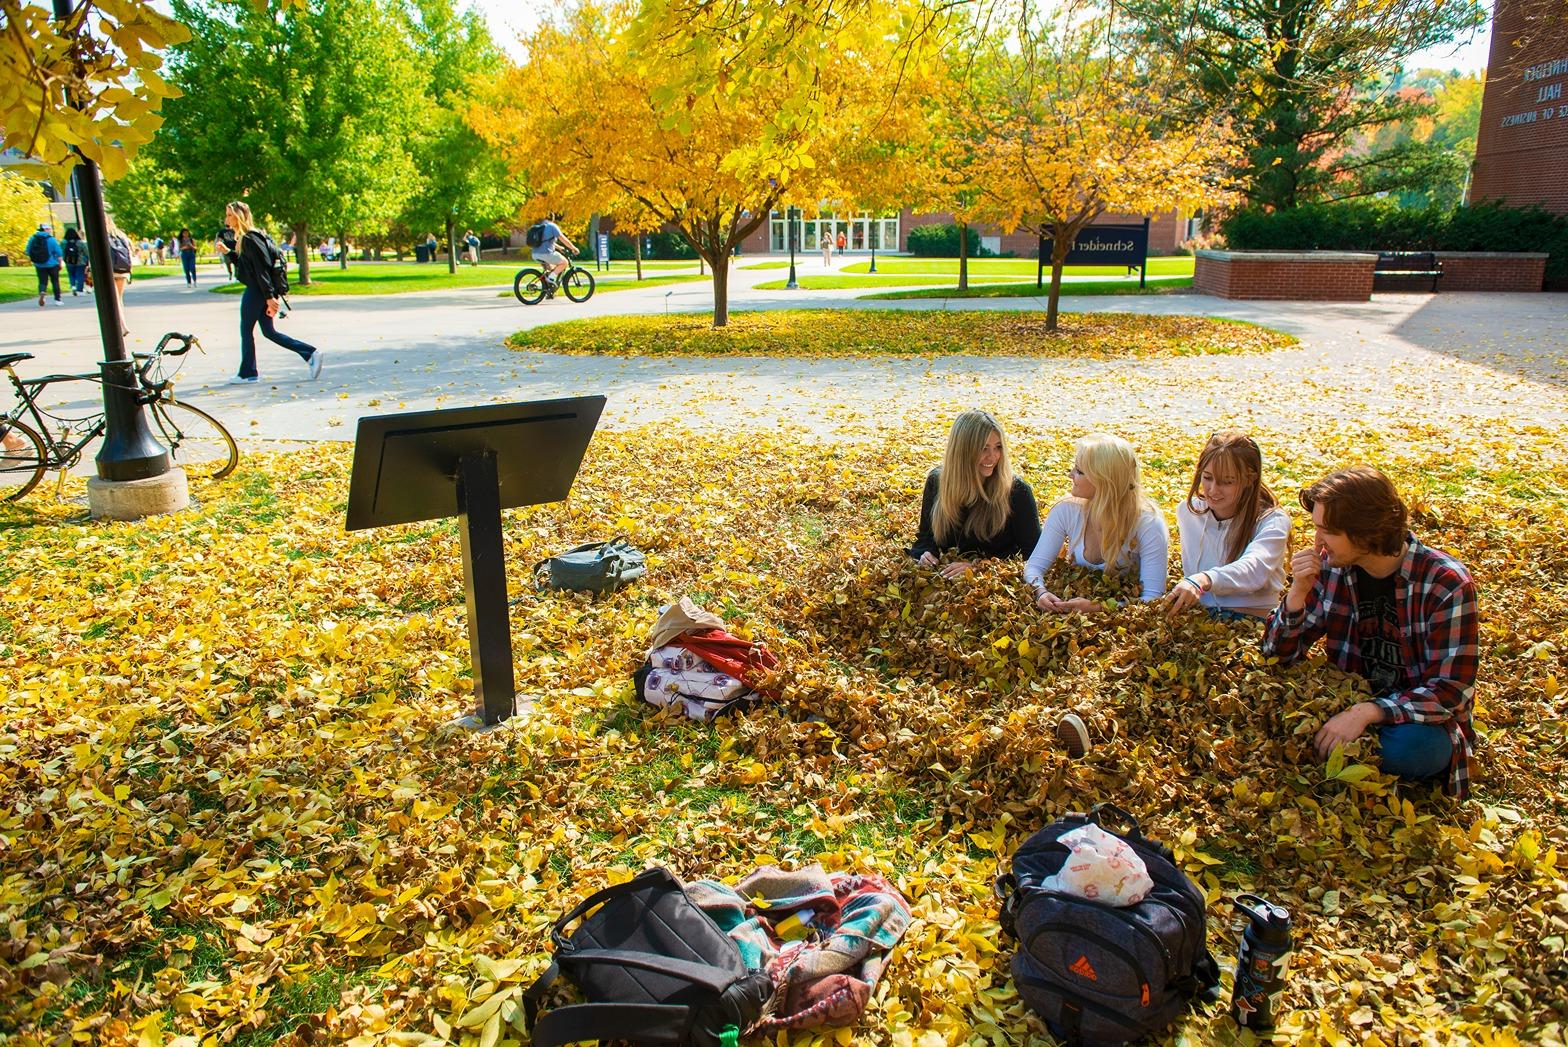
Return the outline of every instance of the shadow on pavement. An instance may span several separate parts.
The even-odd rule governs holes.
[[[1418,347],[1500,372],[1568,388],[1568,294],[1544,293],[1440,293],[1430,296],[1428,301],[1392,330],[1394,335]]]

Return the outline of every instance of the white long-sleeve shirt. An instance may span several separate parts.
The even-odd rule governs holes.
[[[1285,580],[1285,559],[1290,526],[1289,516],[1278,507],[1267,511],[1258,520],[1250,540],[1238,558],[1230,562],[1226,560],[1233,520],[1217,520],[1209,512],[1194,512],[1183,499],[1176,511],[1184,577],[1207,573],[1212,583],[1211,590],[1202,596],[1203,606],[1238,611],[1264,618],[1277,606]],[[1202,499],[1194,499],[1194,504],[1203,507]]]
[[[1038,589],[1066,543],[1072,561],[1080,566],[1103,572],[1107,564],[1088,561],[1083,554],[1086,506],[1082,500],[1069,498],[1057,502],[1045,517],[1040,538],[1024,567],[1024,580]],[[1134,527],[1141,590],[1140,599],[1146,602],[1159,598],[1165,592],[1168,566],[1169,534],[1167,525],[1159,512],[1147,508],[1139,517]],[[1129,551],[1125,546],[1116,557],[1116,562],[1128,560]]]

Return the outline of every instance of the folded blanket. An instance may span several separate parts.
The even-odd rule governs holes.
[[[766,865],[731,887],[708,879],[687,885],[687,895],[736,941],[747,967],[766,970],[775,983],[774,995],[750,1033],[851,1024],[860,1016],[895,947],[912,919],[904,899],[886,880],[873,874],[829,873],[814,865],[793,872]]]

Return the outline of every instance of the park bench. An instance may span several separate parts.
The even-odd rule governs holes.
[[[1418,289],[1410,284],[1430,280],[1428,290],[1436,293],[1442,273],[1441,264],[1433,252],[1380,252],[1374,266],[1373,292]]]

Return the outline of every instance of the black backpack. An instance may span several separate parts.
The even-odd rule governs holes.
[[[270,282],[270,287],[259,288],[265,291],[270,290],[270,297],[283,297],[289,294],[288,266],[286,258],[278,246],[267,233],[258,229],[252,229],[249,234],[255,237],[265,259],[265,271],[257,275]]]
[[[630,881],[593,893],[556,923],[551,934],[555,950],[551,965],[524,994],[525,1016],[530,1026],[532,1047],[547,1047],[587,1040],[625,1040],[637,1044],[689,1045],[693,1047],[735,1047],[737,1037],[758,1020],[774,989],[766,971],[747,969],[735,942],[688,898],[679,879],[663,868],[649,868]],[[540,1000],[562,972],[581,989],[588,1002],[561,1007],[538,1016]],[[565,927],[581,917],[582,923],[568,935]]]
[[[1020,998],[1046,1022],[1053,1034],[1071,1044],[1118,1045],[1159,1034],[1186,1010],[1195,996],[1210,993],[1219,980],[1218,967],[1206,947],[1205,896],[1176,865],[1170,849],[1143,836],[1134,817],[1114,805],[1099,804],[1088,814],[1070,814],[1029,837],[1013,855],[1011,873],[997,877],[1002,929],[1019,942],[1011,969]],[[1040,886],[1045,879],[1061,871],[1070,848],[1058,841],[1062,835],[1092,822],[1124,839],[1145,863],[1155,887],[1137,906],[1113,907]],[[1103,810],[1131,828],[1119,833],[1102,819]]]
[[[48,265],[51,260],[51,254],[49,250],[47,238],[41,233],[34,233],[27,243],[26,252],[30,261],[38,265]]]
[[[78,265],[83,263],[81,251],[82,241],[67,239],[64,243],[62,249],[63,260],[66,265]]]
[[[545,233],[545,224],[541,222],[535,224],[528,229],[525,236],[526,245],[532,248],[538,248],[543,244]]]
[[[129,243],[124,237],[112,234],[109,238],[109,251],[111,259],[111,270],[117,274],[129,274],[132,269],[132,257]]]

